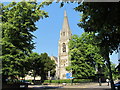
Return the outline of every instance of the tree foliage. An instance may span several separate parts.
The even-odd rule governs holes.
[[[115,80],[119,78],[120,76],[117,70],[116,69],[116,64],[115,64],[111,62],[111,69],[113,76],[114,81]],[[104,64],[103,73],[107,79],[108,77],[109,79],[109,70],[107,66],[107,62],[105,66]]]
[[[36,28],[35,22],[44,17],[48,17],[47,13],[44,11],[39,9],[37,9],[41,6],[36,4],[38,3],[22,2],[17,2],[19,3],[12,2],[12,3],[6,6],[3,6],[2,9],[2,25],[3,23],[2,28],[3,32],[2,33],[3,40],[7,41],[11,43],[17,48],[23,51],[23,52],[27,53],[33,49],[34,48],[34,44],[32,40],[34,36],[32,35],[34,34],[30,33],[36,31],[37,27]]]
[[[97,33],[96,35],[99,40],[101,40],[100,46],[103,47],[107,45],[109,49],[110,54],[111,53],[119,48],[118,47],[118,46],[120,42],[120,16],[119,18],[120,14],[120,2],[108,3],[97,3],[93,2],[95,3],[83,3],[83,5],[80,5],[74,9],[83,13],[81,21],[78,25],[83,28],[87,32],[93,32]]]
[[[30,57],[25,58],[27,59],[27,61],[26,65],[27,63],[26,70],[32,72],[33,77],[34,75],[34,81],[36,76],[40,76],[41,78],[42,83],[46,78],[47,80],[48,75],[48,71],[50,71],[52,77],[53,76],[55,75],[55,69],[56,65],[54,61],[55,60],[51,60],[47,53],[41,53],[40,55],[37,53],[32,53],[28,56]]]
[[[42,80],[41,78],[42,83],[46,78],[47,80],[48,72],[49,70],[51,74],[51,76],[54,76],[55,74],[55,69],[56,65],[54,61],[55,60],[51,60],[47,53],[42,53],[40,56],[41,60],[41,64],[42,62],[41,67],[42,67],[41,70],[41,76]]]
[[[83,3],[83,4],[78,6],[77,8],[76,6],[76,10],[81,12],[83,13],[81,21],[78,25],[83,28],[87,32],[92,32],[96,33],[96,38],[101,42],[97,45],[99,45],[102,53],[102,55],[105,59],[106,60],[108,65],[110,78],[111,84],[111,86],[113,90],[115,89],[114,87],[114,83],[112,77],[111,65],[109,55],[110,54],[114,53],[112,52],[116,50],[118,51],[119,48],[118,48],[120,41],[120,16],[119,18],[120,14],[120,2],[108,3],[95,3],[97,2],[92,3],[86,2],[87,3]]]
[[[27,58],[29,71],[32,70],[33,70],[33,72],[35,73],[35,77],[37,74],[38,76],[41,68],[40,66],[41,64],[40,55],[37,53],[31,53]]]
[[[2,44],[3,54],[4,55],[0,56],[1,59],[2,57],[2,68],[3,66],[2,70],[3,76],[3,80],[8,77],[19,75],[21,70],[23,67],[22,63],[26,62],[25,61],[24,59],[25,57],[24,53],[18,49],[11,43],[3,41]]]
[[[83,33],[81,37],[80,37],[76,35],[75,34],[72,38],[72,40],[70,40],[69,45],[70,53],[69,51],[71,58],[71,65],[73,76],[77,78],[86,78],[92,76],[96,73],[96,69],[99,69],[99,65],[103,65],[104,64],[104,60],[100,53],[100,48],[95,44],[98,42],[95,42],[94,37],[94,33]]]
[[[2,45],[2,56],[0,56],[1,59],[2,57],[3,69],[3,78],[4,76],[6,77],[10,76],[19,75],[23,72],[25,63],[26,63],[25,59],[27,55],[29,55],[32,50],[33,48],[34,50],[34,44],[33,39],[35,36],[31,33],[37,30],[36,24],[34,23],[40,19],[42,19],[48,17],[48,13],[40,9],[45,6],[43,5],[48,5],[52,2],[43,2],[38,5],[37,4],[36,2],[29,2],[23,1],[25,2],[17,2],[19,3],[13,2],[5,6],[4,4],[0,4],[2,6],[0,9],[0,10],[2,13],[0,17],[2,18],[2,24],[0,24],[1,27],[2,25],[2,40],[0,40],[0,45]]]

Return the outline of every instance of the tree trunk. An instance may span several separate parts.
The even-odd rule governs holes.
[[[34,72],[34,85],[35,83],[35,76],[36,78],[35,70]]]
[[[107,51],[105,55],[105,60],[107,61],[109,72],[110,81],[111,85],[111,89],[114,90],[115,90],[114,83],[112,76],[111,65],[110,59],[109,56],[109,52]]]
[[[35,82],[35,74],[34,76],[34,84]]]

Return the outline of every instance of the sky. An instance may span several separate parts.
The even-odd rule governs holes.
[[[68,18],[69,24],[71,30],[73,35],[76,34],[80,36],[84,31],[82,28],[78,27],[78,25],[77,25],[79,22],[81,18],[80,14],[82,13],[78,12],[77,12],[73,9],[79,5],[76,3],[65,4],[64,7],[60,8],[60,3],[55,3],[55,2],[51,4],[49,6],[45,6],[45,7],[41,9],[44,10],[47,12],[48,12],[49,17],[48,18],[40,19],[37,23],[36,21],[36,25],[38,28],[33,34],[37,37],[35,38],[34,39],[35,44],[36,42],[35,46],[36,46],[34,50],[32,51],[35,52],[36,52],[40,54],[40,53],[44,53],[44,52],[48,53],[49,56],[56,56],[57,58],[58,54],[58,43],[60,35],[60,31],[62,28],[63,21],[64,15],[64,10],[66,10]],[[110,55],[110,58],[113,63],[118,64],[118,54],[113,53],[113,55]]]
[[[58,3],[54,3],[50,5],[45,7],[43,10],[46,10],[44,11],[48,12],[49,18],[45,18],[36,23],[36,24],[38,27],[39,28],[34,34],[37,38],[33,40],[36,42],[36,49],[32,51],[35,51],[33,52],[44,53],[44,52],[48,53],[49,56],[58,56],[58,42],[60,35],[60,31],[62,27],[64,15],[64,10],[68,11],[67,12],[68,19],[70,28],[72,32],[73,35],[76,34],[80,36],[84,31],[84,30],[79,27],[78,26],[79,21],[81,18],[80,14],[82,13],[78,12],[77,12],[73,9],[79,5],[77,3],[69,4],[65,4],[65,6],[61,8],[60,9],[60,4]],[[118,56],[114,51],[113,55],[110,55],[110,58],[113,63],[118,64]]]
[[[36,23],[37,27],[39,28],[34,34],[37,38],[33,40],[36,42],[37,42],[36,45],[36,49],[34,51],[39,53],[42,52],[42,53],[46,52],[50,55],[49,56],[53,55],[54,56],[58,56],[58,43],[60,35],[60,31],[62,28],[63,21],[64,15],[64,10],[66,10],[69,22],[70,28],[72,32],[72,34],[82,35],[81,34],[85,31],[79,27],[78,27],[77,23],[79,23],[80,17],[80,12],[78,12],[74,11],[74,7],[78,6],[76,5],[78,4],[66,4],[64,7],[60,8],[60,4],[58,3],[54,3],[50,5],[45,7],[43,10],[46,10],[44,11],[48,12],[49,18],[45,18]]]

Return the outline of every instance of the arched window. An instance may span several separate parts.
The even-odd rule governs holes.
[[[66,52],[66,47],[65,43],[63,43],[62,48],[63,52]]]

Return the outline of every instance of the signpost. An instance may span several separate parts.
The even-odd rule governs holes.
[[[69,79],[73,79],[75,77],[72,77],[72,73],[66,73],[66,78]]]
[[[73,75],[71,73],[66,73],[66,78],[68,79]]]
[[[72,73],[66,73],[66,77],[67,79],[71,79],[71,85],[72,83],[72,79],[76,77],[72,77]]]

